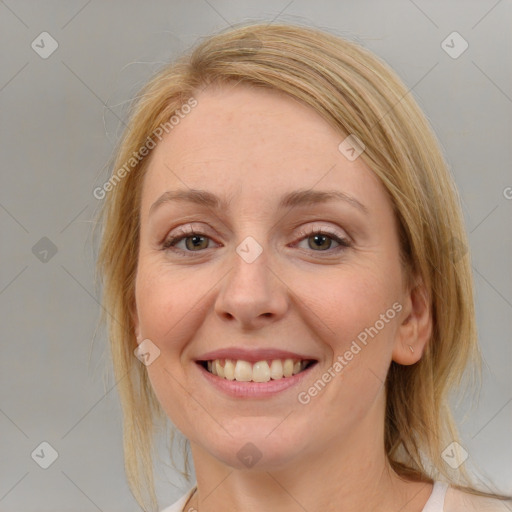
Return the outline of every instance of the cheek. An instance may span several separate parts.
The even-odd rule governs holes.
[[[324,417],[326,422],[332,421],[348,429],[351,422],[356,422],[365,416],[379,394],[383,392],[383,386],[390,363],[396,329],[399,305],[396,286],[390,284],[388,277],[380,273],[364,272],[360,269],[347,273],[339,281],[340,286],[323,298],[317,293],[316,312],[323,322],[329,326],[329,336],[324,339],[332,350],[332,361],[328,361],[320,378],[329,382],[301,390],[311,398],[310,409],[313,416],[317,414]]]
[[[146,367],[153,391],[166,414],[180,431],[189,433],[190,415],[202,413],[195,410],[196,404],[184,391],[183,385],[186,380],[186,374],[183,365],[183,354],[191,338],[197,330],[199,320],[197,316],[200,312],[201,296],[190,277],[181,281],[160,266],[146,263],[138,269],[136,284],[136,293],[137,309],[142,337],[151,340],[160,350],[159,357]]]
[[[327,300],[320,300],[316,306],[319,315],[329,326],[329,344],[333,353],[330,373],[335,375],[332,388],[333,393],[327,393],[325,397],[327,405],[331,402],[334,407],[331,412],[335,416],[341,402],[346,413],[348,407],[355,416],[361,416],[368,403],[372,402],[385,378],[390,364],[397,326],[398,310],[400,310],[398,287],[392,281],[392,273],[364,271],[360,268],[346,274],[335,291],[329,294]],[[355,396],[353,390],[358,390]]]
[[[353,339],[366,328],[374,325],[379,319],[399,298],[397,285],[392,282],[391,273],[386,274],[380,271],[358,267],[344,272],[342,276],[334,277],[326,281],[326,288],[329,292],[322,294],[318,292],[318,286],[314,295],[312,287],[305,296],[309,296],[308,302],[313,305],[319,316],[329,328],[331,335],[340,341],[340,349],[348,341]]]
[[[175,338],[174,333],[180,330],[181,324],[180,319],[184,319],[191,312],[198,301],[197,293],[195,293],[193,283],[189,278],[183,283],[169,276],[169,272],[150,265],[146,265],[139,268],[136,283],[136,295],[137,309],[142,336],[150,339],[158,345],[165,343],[165,339]]]

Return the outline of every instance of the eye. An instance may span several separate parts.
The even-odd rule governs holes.
[[[162,245],[162,250],[167,251],[174,251],[186,256],[193,256],[202,250],[209,248],[209,243],[210,237],[200,231],[196,231],[189,227],[188,229],[180,227],[176,235],[168,237]],[[311,228],[308,230],[303,230],[298,233],[303,237],[298,240],[308,239],[308,248],[314,252],[325,252],[336,253],[352,246],[349,240],[341,235],[327,229],[315,228]],[[332,248],[332,240],[339,246]],[[182,242],[184,242],[184,247],[177,247]]]
[[[166,239],[162,246],[162,250],[174,250],[190,257],[190,252],[200,252],[201,249],[206,249],[209,245],[208,241],[210,238],[205,234],[190,228],[189,229],[179,228],[177,236],[172,236]],[[185,248],[173,249],[183,241],[185,242]]]
[[[299,233],[303,237],[298,241],[306,240],[308,243],[308,248],[316,252],[338,252],[352,246],[348,239],[343,237],[343,236],[329,230],[320,228],[311,228],[308,230],[304,230]],[[331,248],[332,240],[333,240],[339,245],[333,249]]]

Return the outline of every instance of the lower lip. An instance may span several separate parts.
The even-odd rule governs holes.
[[[203,377],[209,383],[228,396],[238,398],[267,398],[289,389],[300,384],[317,364],[315,363],[299,373],[292,376],[266,382],[246,382],[231,380],[216,376],[209,372],[202,366],[198,363],[195,363]]]

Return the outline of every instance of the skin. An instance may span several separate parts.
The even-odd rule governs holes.
[[[351,162],[337,149],[343,138],[313,110],[280,93],[238,85],[208,88],[195,96],[199,104],[154,148],[142,189],[140,241],[133,320],[139,340],[149,339],[160,349],[160,355],[147,369],[151,384],[168,417],[190,441],[199,490],[187,506],[202,511],[373,511],[421,512],[433,485],[402,480],[389,468],[384,449],[385,378],[391,361],[410,366],[420,359],[431,332],[431,317],[423,287],[407,290],[399,261],[398,230],[391,203],[384,187],[360,157]],[[303,384],[267,399],[229,398],[199,378],[195,359],[209,350],[234,346],[257,348],[273,347],[308,354],[319,360]],[[348,349],[359,333],[371,326],[397,301],[403,308],[306,406],[297,400],[297,394],[308,389]],[[368,208],[367,216],[349,204],[337,201],[278,212],[277,204],[282,195],[296,189],[339,190],[356,198]],[[232,198],[228,209],[218,211],[188,203],[165,203],[149,215],[150,207],[166,190],[201,189]],[[191,258],[162,248],[163,241],[180,226],[192,226],[206,238],[195,251],[191,240],[182,239],[175,250],[189,251]],[[337,253],[334,239],[315,242],[314,236],[300,234],[300,228],[328,228],[353,244]],[[249,265],[234,250],[249,235],[258,241],[264,252]],[[248,469],[236,455],[247,442],[254,443],[263,457]]]

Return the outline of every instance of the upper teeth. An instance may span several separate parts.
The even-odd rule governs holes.
[[[281,360],[277,359],[269,361],[263,360],[253,364],[247,361],[242,360],[222,359],[218,359],[211,361],[207,361],[207,365],[208,371],[218,376],[229,380],[262,382],[266,382],[272,379],[276,380],[285,377],[289,377],[303,370],[309,362],[307,361],[288,359]]]

